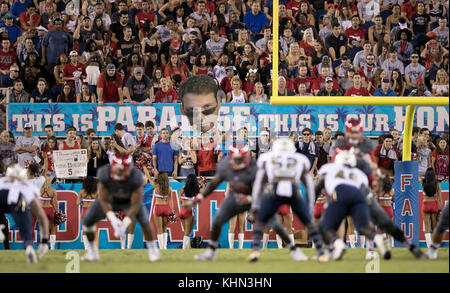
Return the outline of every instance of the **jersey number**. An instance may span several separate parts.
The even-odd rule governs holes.
[[[346,179],[344,175],[344,172],[343,171],[340,171],[336,174],[335,178]],[[354,180],[355,178],[355,177],[354,173],[349,173],[348,175],[349,179]]]

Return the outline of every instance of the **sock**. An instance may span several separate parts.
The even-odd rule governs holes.
[[[163,234],[164,236],[164,243],[163,246],[164,244],[164,249],[167,249],[168,238],[168,234],[167,231]]]
[[[88,244],[88,250],[96,251],[97,250],[97,246],[96,245],[95,240],[93,241],[89,241]]]
[[[360,241],[360,247],[363,248],[364,248],[366,240],[364,235],[360,235],[359,237]]]
[[[282,248],[283,248],[283,242],[280,236],[279,236],[277,233],[276,238],[277,245],[279,249]]]
[[[228,236],[229,248],[232,249],[234,248],[234,233],[228,233]]]
[[[430,244],[429,248],[435,250],[436,250],[440,247],[440,243],[434,243],[433,240]]]
[[[431,242],[431,233],[425,233],[425,237],[427,246],[429,248],[431,244],[432,240]]]
[[[146,241],[148,249],[156,249],[158,248],[155,240],[151,240],[153,241]]]
[[[188,236],[184,236],[183,239],[183,247],[181,248],[186,249],[192,248],[190,246],[190,237]]]
[[[269,239],[269,233],[264,233],[263,236],[263,249],[267,248],[268,243]]]
[[[371,240],[367,240],[366,243],[366,250],[369,251],[373,251],[374,249],[374,242]]]
[[[89,242],[86,235],[84,235],[82,236],[84,247],[84,249],[87,250],[88,248]]]
[[[215,250],[218,246],[218,241],[209,241],[208,244],[208,248],[212,250]]]
[[[164,235],[162,234],[158,234],[157,236],[159,247],[160,249],[164,249]]]
[[[292,245],[296,246],[295,245],[295,241],[294,234],[289,234],[289,237],[291,241],[290,241]]]
[[[356,239],[356,235],[354,234],[349,234],[349,240],[351,248],[355,248]]]
[[[260,243],[263,235],[264,229],[264,227],[260,225],[255,225],[254,228],[253,235],[252,250],[255,251],[259,250],[260,248]],[[267,236],[269,235],[268,233]],[[267,238],[268,240],[268,237]]]
[[[238,235],[238,239],[239,249],[243,249],[244,239],[244,233],[239,233]]]
[[[56,239],[56,235],[55,234],[51,234],[50,237],[50,248],[51,250],[55,250]]]
[[[131,249],[134,238],[134,234],[128,234],[127,239],[128,237],[127,241],[128,239],[127,245],[127,249]]]
[[[309,237],[315,245],[316,248],[319,254],[319,255],[323,253],[323,241],[320,233],[318,227],[314,226],[308,229],[308,231]]]
[[[126,236],[124,235],[119,237],[121,238],[120,239],[121,249],[124,250],[126,245]]]

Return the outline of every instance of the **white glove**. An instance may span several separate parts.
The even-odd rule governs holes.
[[[119,228],[119,232],[120,236],[124,236],[126,235],[128,226],[131,224],[132,221],[127,215],[123,220]]]
[[[4,229],[5,225],[1,224],[0,225],[0,242],[3,242],[5,239],[6,238],[2,231]]]
[[[115,216],[114,212],[110,211],[109,210],[106,215],[112,226],[114,231],[114,236],[117,238],[119,238],[121,234],[121,231],[122,221]]]

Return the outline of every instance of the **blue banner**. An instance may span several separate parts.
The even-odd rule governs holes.
[[[416,245],[419,246],[419,238],[420,234],[419,223],[420,214],[419,205],[419,192],[418,161],[407,161],[401,162],[397,161],[394,166],[395,174],[395,201],[394,220],[396,225],[405,233],[405,237],[411,241]],[[399,247],[403,246],[395,240],[395,246]]]
[[[406,111],[406,106],[345,105],[341,106],[278,105],[261,104],[222,104],[217,121],[220,129],[228,133],[234,132],[245,125],[249,131],[249,135],[256,135],[260,128],[267,127],[279,135],[288,135],[290,131],[300,131],[306,127],[316,131],[328,127],[333,131],[343,130],[345,121],[351,118],[360,118],[363,122],[365,135],[376,136],[387,133],[394,128],[402,132]],[[98,135],[103,136],[113,134],[114,123],[123,123],[127,132],[135,132],[134,125],[138,122],[153,121],[159,130],[166,127],[179,127],[190,132],[190,126],[186,117],[180,114],[180,104],[153,104],[149,106],[125,104],[120,107],[116,104],[106,104],[102,107],[92,103],[33,103],[13,103],[8,105],[8,129],[12,131],[15,136],[23,136],[23,126],[27,121],[33,125],[33,135],[45,137],[44,126],[48,124],[54,125],[55,136],[65,136],[65,130],[72,126],[84,134],[89,127],[95,129]],[[419,106],[416,110],[414,125],[427,128],[432,132],[438,134],[449,130],[449,106]]]

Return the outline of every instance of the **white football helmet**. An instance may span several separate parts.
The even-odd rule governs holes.
[[[334,162],[339,164],[346,165],[351,167],[355,167],[357,162],[356,156],[355,156],[353,148],[349,149],[351,150],[339,150],[335,157]]]
[[[272,146],[272,151],[276,153],[288,153],[292,154],[296,152],[296,148],[294,142],[288,138],[283,137],[275,140]]]
[[[6,176],[11,179],[18,180],[25,180],[28,178],[27,173],[27,169],[23,168],[18,164],[14,164],[14,165],[9,166],[6,171]]]

